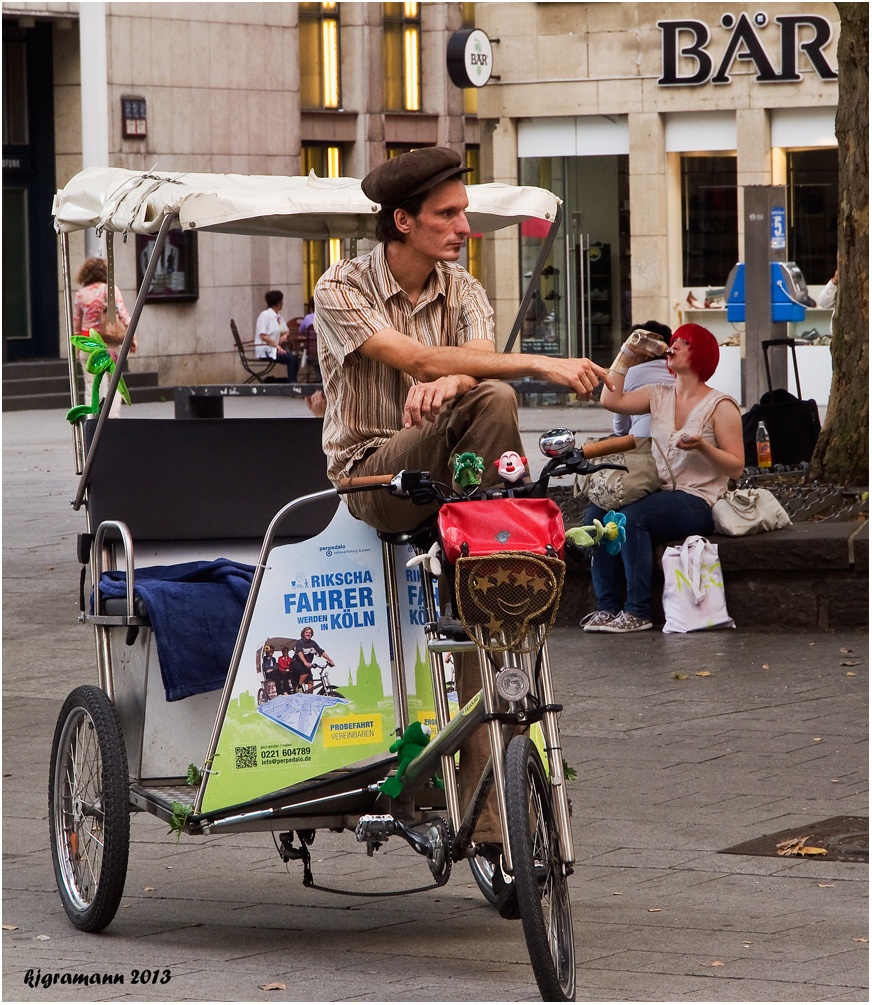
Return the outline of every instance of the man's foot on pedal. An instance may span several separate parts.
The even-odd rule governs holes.
[[[440,635],[448,639],[455,641],[469,641],[469,636],[460,620],[447,615],[440,615],[437,622],[437,630]]]
[[[500,916],[507,920],[518,920],[521,916],[516,889],[513,879],[502,870],[502,844],[486,842],[478,844],[478,854],[486,859],[493,867],[492,885],[497,901],[496,906]]]

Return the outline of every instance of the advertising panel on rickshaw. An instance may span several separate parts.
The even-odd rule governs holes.
[[[386,753],[394,739],[397,723],[381,543],[374,530],[351,517],[343,504],[328,528],[314,539],[276,547],[270,553],[221,730],[203,801],[204,812],[242,803]],[[394,555],[399,586],[399,607],[409,715],[436,730],[436,715],[424,627],[425,619],[419,567],[405,568],[414,549],[398,545]]]
[[[417,552],[411,544],[394,546],[394,559],[398,589],[398,608],[400,616],[408,708],[410,721],[417,720],[429,728],[435,737],[438,730],[430,664],[424,627],[427,620],[424,602],[425,591],[423,586],[420,561],[412,562]],[[449,713],[453,716],[459,709],[452,653],[446,653],[443,658]],[[438,585],[434,583],[434,592],[438,604]]]
[[[204,812],[244,802],[386,752],[394,738],[395,718],[387,608],[380,542],[374,530],[353,518],[342,505],[323,534],[303,542],[278,546],[271,551],[245,642],[204,797]],[[279,666],[279,660],[289,660],[291,666]],[[326,687],[321,673],[328,671]]]

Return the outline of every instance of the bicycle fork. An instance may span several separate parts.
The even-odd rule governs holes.
[[[493,675],[485,653],[473,643],[460,643],[447,640],[434,640],[429,643],[432,657],[437,657],[441,676],[441,653],[477,650],[481,666],[483,687],[458,713],[443,726],[440,720],[442,713],[447,718],[447,701],[442,712],[437,697],[437,720],[440,726],[439,733],[416,758],[406,766],[402,776],[409,788],[431,776],[441,763],[445,783],[449,817],[456,836],[471,834],[481,805],[484,801],[489,773],[492,772],[503,843],[504,865],[510,875],[513,871],[507,824],[504,763],[506,746],[502,724],[510,713],[499,713]],[[575,858],[556,710],[549,710],[539,713],[533,710],[516,712],[518,726],[541,718],[559,838],[559,856],[564,865],[571,866]],[[461,816],[454,771],[454,755],[472,732],[486,724],[488,729],[492,756],[465,816]],[[547,651],[543,647],[540,669],[543,705],[554,706],[553,693]]]

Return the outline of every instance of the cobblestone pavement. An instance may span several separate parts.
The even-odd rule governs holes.
[[[551,637],[566,759],[580,774],[571,791],[578,865],[571,879],[580,1001],[867,1001],[867,865],[808,859],[720,854],[739,842],[832,817],[867,813],[867,633],[787,634],[774,627],[768,632],[728,631],[688,636],[598,636],[562,628]],[[67,922],[56,891],[49,852],[46,798],[51,731],[65,694],[78,684],[96,682],[90,631],[76,624],[78,576],[73,537],[83,523],[67,503],[74,492],[69,434],[59,412],[4,414],[3,924],[3,1000],[7,1001],[538,1001],[519,923],[502,921],[482,899],[465,865],[457,865],[447,886],[432,894],[379,899],[328,895],[302,888],[298,865],[283,866],[267,833],[175,840],[160,821],[142,814],[133,817],[131,859],[122,907],[105,934],[81,934]],[[312,851],[316,882],[365,891],[423,885],[430,878],[423,861],[395,840],[370,860],[349,834],[319,834]],[[28,987],[24,978],[38,968],[44,974],[123,975],[123,985]],[[158,984],[133,984],[134,971],[157,973]],[[270,982],[283,982],[287,990],[261,991]]]

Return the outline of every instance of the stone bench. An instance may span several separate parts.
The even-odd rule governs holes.
[[[868,574],[869,521],[855,522],[802,522],[782,530],[741,538],[712,535],[710,539],[719,546],[719,555],[724,573],[728,612],[738,626],[782,630],[818,630],[869,627]],[[575,625],[585,614],[597,608],[589,570],[569,561],[557,624]],[[663,583],[660,561],[665,545],[656,547],[652,614],[655,625],[664,621],[661,602]]]

